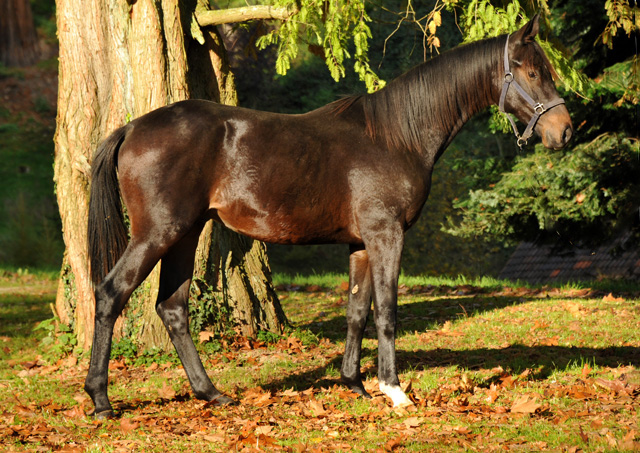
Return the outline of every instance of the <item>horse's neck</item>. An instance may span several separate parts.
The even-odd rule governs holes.
[[[424,152],[429,154],[434,161],[442,154],[465,124],[475,115],[481,112],[493,104],[497,104],[498,96],[499,75],[495,65],[488,64],[483,67],[479,65],[471,68],[469,72],[455,71],[448,74],[439,74],[447,79],[442,82],[448,84],[449,89],[443,91],[444,100],[438,104],[439,111],[434,112],[434,116],[438,115],[447,118],[449,122],[443,123],[436,135],[439,137],[439,143],[434,143],[430,149],[425,149]],[[429,127],[428,123],[425,127]]]
[[[496,102],[499,90],[498,71],[500,52],[495,39],[454,49],[413,69],[391,82],[388,87],[376,93],[362,97],[362,104],[368,131],[376,140],[383,140],[390,148],[423,154],[427,161],[433,162],[472,116]]]

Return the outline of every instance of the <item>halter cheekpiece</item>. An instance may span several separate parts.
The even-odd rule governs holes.
[[[510,70],[508,48],[510,35],[508,35],[506,41],[504,52],[504,71],[505,69],[504,81],[499,102],[499,108],[501,112],[505,113],[511,124],[517,139],[517,144],[520,148],[527,143],[528,139],[532,136],[534,127],[541,115],[553,108],[565,102],[561,97],[545,105],[539,102],[535,102],[530,96],[515,79],[513,74]],[[534,113],[522,135],[519,134],[516,124],[511,115],[506,112],[504,108],[504,103],[510,86],[513,86],[517,91],[527,102],[533,108]]]

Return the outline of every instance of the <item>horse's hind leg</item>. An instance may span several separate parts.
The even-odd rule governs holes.
[[[362,340],[371,306],[371,276],[367,251],[361,247],[351,247],[349,286],[350,290],[347,311],[347,334],[341,372],[341,379],[351,390],[365,397],[370,397],[363,387],[360,365]]]
[[[95,290],[96,305],[95,324],[89,371],[86,378],[84,388],[95,404],[95,418],[107,418],[113,414],[112,407],[109,401],[107,392],[108,378],[108,366],[111,348],[113,329],[116,321],[133,291],[146,277],[158,261],[161,255],[161,251],[153,252],[153,248],[147,244],[132,240],[121,258],[110,272]]]
[[[173,246],[166,255],[162,258],[161,267],[159,292],[156,307],[156,311],[161,318],[167,330],[185,370],[196,397],[208,401],[215,401],[219,404],[226,404],[233,401],[215,388],[206,373],[189,332],[188,313],[188,301],[189,291],[194,265],[194,258],[201,228],[194,228],[190,233]]]

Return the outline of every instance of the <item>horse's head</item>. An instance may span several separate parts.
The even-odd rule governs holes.
[[[512,123],[520,144],[526,141],[534,131],[539,134],[545,147],[558,149],[563,147],[570,141],[573,131],[571,119],[562,99],[557,92],[554,81],[556,74],[544,52],[535,39],[539,29],[539,17],[537,14],[531,21],[508,37],[503,57],[504,77],[500,102],[500,109],[513,114],[521,121],[529,126],[520,137],[514,124]]]

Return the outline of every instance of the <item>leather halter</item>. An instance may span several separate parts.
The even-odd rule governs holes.
[[[546,106],[539,102],[535,102],[516,80],[510,70],[508,50],[509,40],[510,34],[507,38],[504,51],[504,66],[505,74],[499,104],[499,108],[501,112],[505,113],[511,124],[517,139],[517,144],[521,149],[524,143],[526,146],[528,139],[533,135],[533,130],[540,116],[551,109],[565,102],[561,97],[547,104]],[[534,110],[534,113],[522,135],[519,134],[516,124],[511,115],[506,112],[504,108],[504,103],[510,86],[513,86],[516,90]]]

